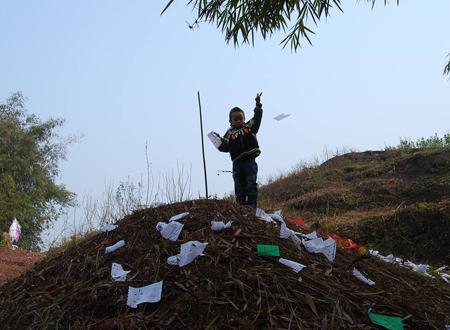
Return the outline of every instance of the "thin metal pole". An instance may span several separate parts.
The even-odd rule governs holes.
[[[205,185],[206,195],[206,199],[208,199],[208,188],[207,179],[206,164],[205,157],[204,144],[203,131],[202,116],[201,103],[200,98],[200,94],[198,90],[198,102],[199,106],[200,122],[201,133],[202,153],[203,160],[204,174]]]

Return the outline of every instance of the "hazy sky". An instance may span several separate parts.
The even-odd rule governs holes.
[[[128,176],[139,179],[146,169],[144,146],[149,141],[149,155],[155,175],[181,164],[192,168],[192,190],[195,196],[204,192],[197,101],[197,90],[201,91],[205,134],[213,129],[223,134],[228,126],[228,110],[237,105],[246,110],[247,118],[251,118],[256,92],[262,91],[264,115],[258,136],[262,152],[258,159],[261,182],[269,176],[290,169],[298,162],[322,154],[323,148],[350,147],[362,151],[397,144],[400,137],[415,138],[448,132],[450,120],[450,82],[441,75],[450,46],[449,1],[401,1],[399,8],[394,4],[384,7],[381,0],[373,10],[365,1],[345,0],[344,14],[337,12],[317,27],[312,46],[306,43],[296,54],[278,45],[283,35],[276,35],[269,41],[257,40],[255,47],[243,46],[237,49],[225,43],[223,35],[212,26],[202,24],[199,29],[190,30],[185,22],[193,20],[194,14],[184,1],[177,0],[163,16],[159,15],[167,0],[127,1],[27,1],[3,0],[0,4],[0,99],[4,100],[13,92],[20,90],[28,97],[28,109],[42,118],[61,117],[67,119],[62,133],[82,135],[82,139],[68,150],[67,161],[62,162],[60,181],[77,194],[101,194],[107,182],[125,180]],[[227,154],[220,153],[206,140],[206,155],[210,192],[219,196],[232,191],[233,181],[229,174],[217,176],[217,169],[230,170],[231,162]],[[272,118],[282,112],[293,114],[278,123]]]

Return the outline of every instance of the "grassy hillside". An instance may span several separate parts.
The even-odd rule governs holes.
[[[333,158],[316,167],[308,167],[297,170],[260,188],[260,206],[266,208],[282,208],[285,214],[300,216],[310,223],[318,223],[322,232],[335,232],[382,251],[429,262],[450,263],[450,148],[439,149],[372,151],[358,153],[354,152]]]

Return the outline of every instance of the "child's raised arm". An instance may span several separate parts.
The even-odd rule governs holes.
[[[257,93],[257,95],[255,98],[255,104],[254,115],[252,119],[248,122],[251,127],[252,132],[256,134],[258,131],[261,123],[262,115],[262,105],[260,102],[260,100],[262,93]]]

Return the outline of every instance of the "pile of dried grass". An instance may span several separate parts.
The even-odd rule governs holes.
[[[199,200],[138,211],[120,221],[117,229],[111,232],[95,235],[56,255],[49,256],[21,277],[0,287],[0,323],[2,328],[129,328],[214,329],[255,328],[316,329],[372,329],[367,312],[372,304],[377,312],[404,317],[407,329],[443,329],[445,324],[450,324],[450,300],[447,285],[418,275],[406,269],[385,264],[373,259],[357,260],[357,267],[377,283],[372,287],[355,279],[351,272],[356,256],[339,250],[335,262],[330,262],[322,255],[310,254],[303,249],[296,248],[291,241],[279,238],[279,226],[256,219],[252,209],[238,206],[230,202],[213,200]],[[161,302],[141,304],[136,310],[126,306],[128,286],[139,287],[164,280]],[[208,242],[204,255],[185,267],[167,265],[168,257],[179,253],[180,244],[190,240]],[[179,240],[175,243],[164,239],[155,228],[157,223],[185,211],[190,212]],[[257,256],[256,244],[277,244],[283,257],[308,266],[298,274],[271,258]],[[118,262],[131,271],[126,282],[111,282],[111,262]],[[220,232],[210,230],[210,220],[234,221],[233,228]],[[104,254],[104,248],[122,239],[126,241],[126,246],[110,254]]]

